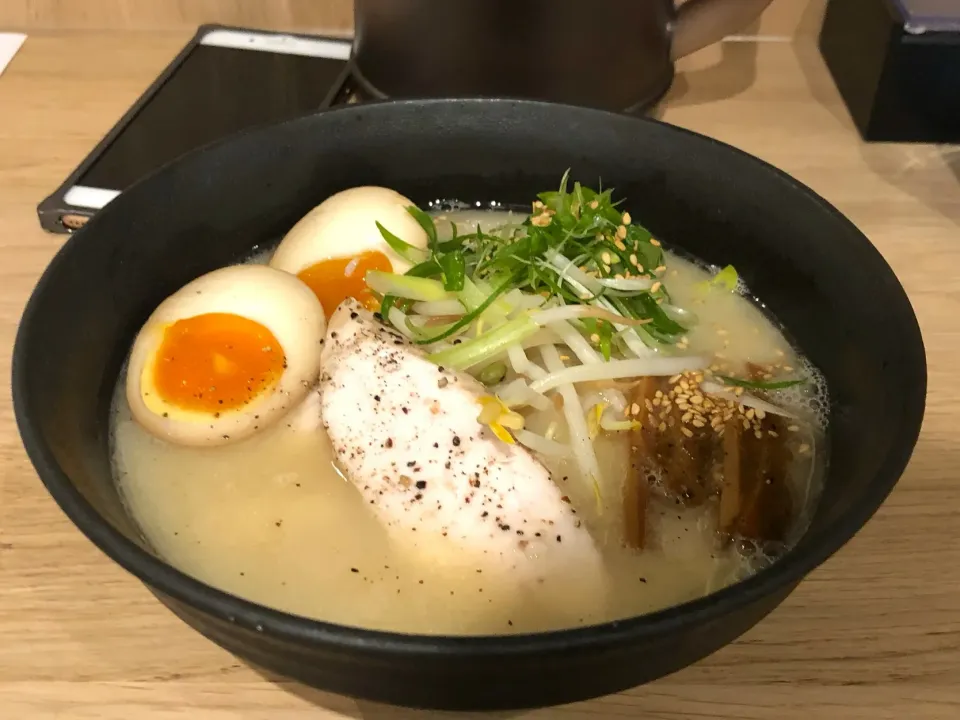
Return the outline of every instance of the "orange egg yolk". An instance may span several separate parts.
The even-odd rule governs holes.
[[[260,323],[238,315],[226,313],[207,313],[179,320],[167,327],[156,355],[154,370],[154,384],[157,392],[163,400],[182,409],[216,414],[246,405],[259,395],[273,388],[279,380],[286,365],[283,349],[271,331]]]
[[[313,290],[323,306],[326,316],[330,317],[338,306],[347,298],[354,298],[371,311],[379,308],[379,303],[365,282],[367,272],[373,270],[392,272],[392,266],[388,257],[381,252],[369,251],[352,257],[334,258],[315,263],[298,273],[298,277]]]

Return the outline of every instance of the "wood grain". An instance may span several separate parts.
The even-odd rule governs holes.
[[[317,29],[346,31],[352,28],[353,0],[153,0],[4,0],[0,5],[0,27],[27,29],[67,29],[164,30],[191,29],[202,23],[218,23],[265,29],[294,30],[308,31]]]
[[[809,36],[792,42],[727,43],[689,58],[662,114],[666,120],[730,142],[781,167],[826,197],[863,229],[895,269],[912,299],[924,332],[930,368],[929,408],[914,459],[890,501],[848,546],[805,581],[784,606],[738,642],[692,668],[635,691],[555,710],[521,714],[533,718],[727,718],[767,720],[936,720],[960,717],[960,545],[957,541],[960,393],[955,357],[960,348],[960,149],[944,147],[864,144],[859,141]],[[41,486],[20,448],[5,383],[0,392],[0,717],[14,719],[208,719],[425,718],[429,716],[343,699],[263,677],[173,619],[140,585],[100,554],[68,523]],[[21,309],[40,272],[64,239],[40,231],[33,206],[77,163],[193,32],[182,28],[172,32],[36,31],[0,81],[0,342],[10,349]],[[9,376],[9,352],[0,355],[0,375]],[[816,23],[810,14],[800,13],[798,23]]]

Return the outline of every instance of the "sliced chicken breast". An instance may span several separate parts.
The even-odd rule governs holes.
[[[320,389],[322,422],[328,433],[343,473],[354,483],[395,542],[434,564],[476,567],[477,571],[507,573],[517,585],[546,582],[552,576],[575,573],[595,602],[601,599],[605,576],[601,557],[593,540],[545,467],[522,446],[504,443],[477,420],[484,387],[469,375],[441,368],[427,360],[423,352],[350,299],[331,316],[323,353]]]

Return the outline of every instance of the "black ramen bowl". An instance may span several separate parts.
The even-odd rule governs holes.
[[[322,689],[394,704],[445,709],[502,709],[560,704],[623,690],[676,671],[730,643],[779,605],[803,578],[847,542],[878,509],[904,470],[917,438],[925,406],[926,368],[921,333],[907,298],[892,271],[864,236],[823,199],[781,172],[729,146],[659,122],[558,105],[497,100],[441,100],[374,104],[340,109],[236,136],[179,159],[115,199],[66,243],[43,275],[22,317],[13,358],[13,399],[23,443],[43,483],[66,514],[103,552],[147,585],[176,615],[218,644],[253,664]],[[396,189],[421,204],[437,198],[527,204],[535,193],[555,186],[567,167],[584,183],[616,188],[630,212],[665,242],[714,264],[732,263],[805,354],[823,371],[830,389],[829,464],[824,489],[808,532],[789,554],[756,576],[704,598],[659,612],[585,628],[516,636],[456,637],[395,634],[320,622],[268,609],[215,589],[178,571],[153,552],[122,503],[110,471],[108,412],[119,372],[136,333],[156,304],[189,280],[247,255],[255,245],[273,242],[322,199],[351,185],[378,184]]]

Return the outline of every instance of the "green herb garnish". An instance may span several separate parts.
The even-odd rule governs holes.
[[[476,231],[458,236],[455,225],[450,239],[440,242],[433,218],[417,207],[406,208],[427,234],[427,252],[411,247],[381,227],[380,232],[393,250],[418,264],[406,274],[440,281],[446,291],[456,293],[470,311],[445,332],[415,342],[426,343],[439,341],[476,320],[501,295],[514,289],[557,299],[566,304],[595,304],[632,320],[650,320],[641,330],[629,330],[647,344],[675,344],[687,329],[664,313],[659,304],[670,300],[660,277],[665,269],[663,250],[648,230],[637,224],[612,199],[612,190],[597,191],[576,183],[569,189],[569,171],[563,178],[558,190],[540,193],[524,223],[495,232]],[[607,360],[625,332],[607,321],[581,322],[581,329],[591,338]],[[385,296],[381,310],[385,317],[397,298]],[[477,287],[488,288],[482,300],[477,295]],[[496,305],[491,312],[500,313]]]

